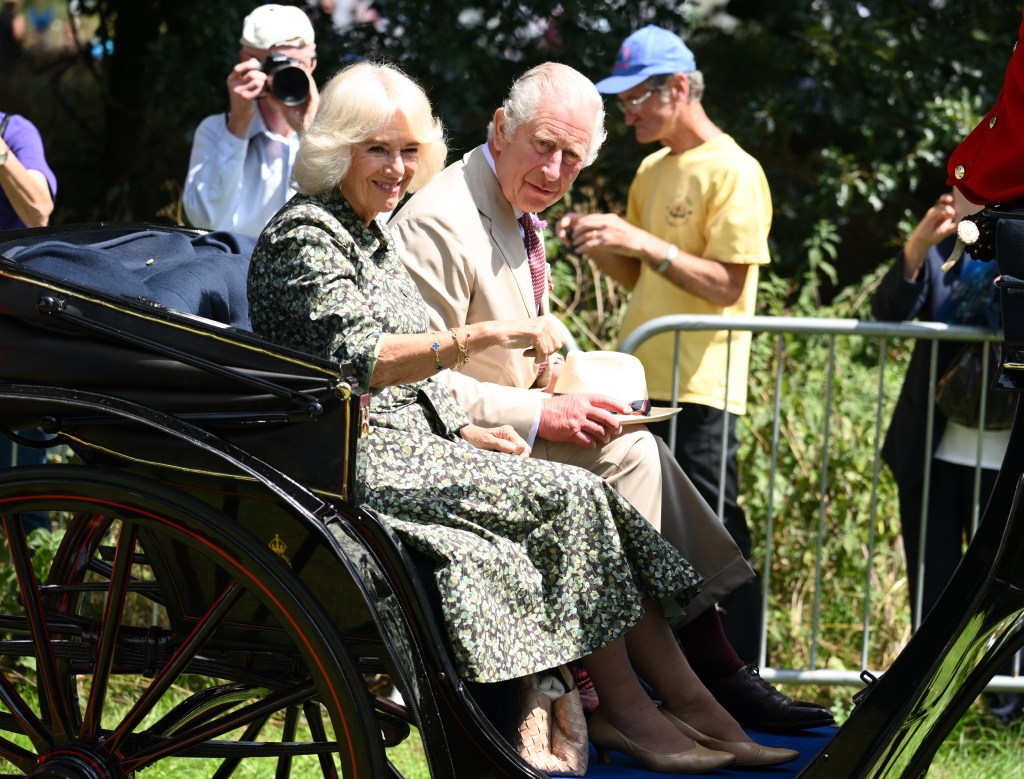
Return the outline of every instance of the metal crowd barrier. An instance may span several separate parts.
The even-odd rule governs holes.
[[[929,398],[936,395],[938,345],[940,341],[983,342],[985,373],[990,345],[1001,340],[1002,335],[983,327],[950,325],[931,322],[889,322],[797,317],[723,317],[700,315],[675,315],[652,319],[625,338],[619,350],[633,354],[643,342],[659,334],[675,334],[674,390],[679,384],[678,343],[683,333],[694,331],[725,331],[731,346],[733,332],[750,331],[755,337],[772,334],[776,338],[769,480],[768,512],[764,523],[765,553],[761,565],[761,591],[765,623],[761,629],[760,656],[761,676],[772,681],[790,684],[863,686],[862,672],[819,667],[818,654],[823,563],[823,545],[829,519],[826,498],[830,480],[842,475],[829,473],[829,446],[834,398],[836,338],[853,336],[878,340],[878,355],[870,513],[863,540],[867,550],[867,564],[863,590],[863,628],[860,653],[860,667],[877,677],[882,671],[879,661],[868,656],[871,633],[871,565],[874,554],[879,477],[883,464],[879,455],[891,412],[885,408],[885,380],[888,339],[930,340]],[[787,335],[827,339],[829,357],[820,470],[820,500],[818,510],[809,662],[802,668],[771,667],[768,662],[769,602],[773,556],[787,551],[772,549],[776,485],[779,465],[780,411],[784,402],[782,387]],[[988,691],[1024,691],[1024,682],[1018,656],[1013,675],[997,675],[988,686]],[[929,404],[925,445],[923,449],[924,471],[923,493],[928,494],[931,475],[934,403]],[[980,494],[982,440],[979,428],[972,533],[980,518]],[[924,549],[927,530],[927,501],[922,502],[920,549]],[[917,592],[909,594],[920,608],[924,575],[917,576]],[[731,349],[727,349],[723,402],[729,391],[728,380]],[[723,458],[719,471],[720,497],[724,489],[726,466]],[[673,448],[676,432],[673,418],[668,444]],[[722,496],[714,507],[720,517],[724,511]],[[980,417],[985,418],[985,398],[982,394]],[[725,452],[726,431],[723,426],[721,452]],[[763,529],[753,522],[751,531],[755,536]],[[913,561],[923,575],[923,560]],[[983,374],[984,384],[991,378]]]

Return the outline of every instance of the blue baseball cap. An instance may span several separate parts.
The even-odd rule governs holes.
[[[621,45],[614,64],[612,76],[597,82],[596,89],[603,94],[617,94],[628,90],[642,83],[651,76],[678,73],[689,73],[696,70],[696,62],[693,54],[678,35],[668,30],[654,25],[648,25],[630,35]]]

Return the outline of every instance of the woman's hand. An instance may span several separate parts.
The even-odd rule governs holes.
[[[461,436],[475,447],[483,450],[500,452],[525,457],[529,455],[530,449],[525,440],[520,437],[513,427],[506,425],[494,428],[484,428],[471,424],[460,429]]]

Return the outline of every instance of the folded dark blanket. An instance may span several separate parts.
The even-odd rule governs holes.
[[[75,235],[75,240],[39,240],[20,246],[7,243],[2,248],[3,256],[45,274],[109,294],[144,299],[178,311],[200,316],[239,328],[251,330],[246,292],[248,267],[256,238],[225,232],[213,232],[197,236],[184,233],[155,230],[141,230],[94,242],[88,242],[88,233]]]

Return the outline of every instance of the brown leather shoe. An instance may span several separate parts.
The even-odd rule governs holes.
[[[702,679],[703,683],[725,709],[742,725],[759,730],[783,732],[823,726],[834,725],[834,718],[829,709],[814,703],[799,701],[784,695],[761,677],[756,666],[746,665],[731,676],[723,679]]]

